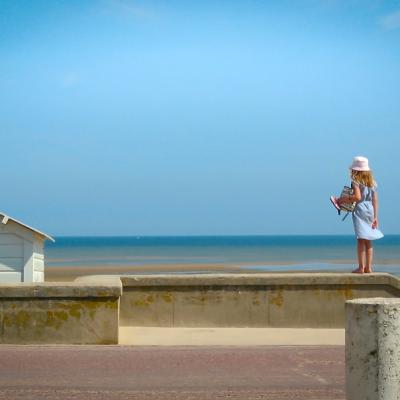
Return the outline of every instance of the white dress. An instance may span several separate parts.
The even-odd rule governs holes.
[[[372,188],[353,182],[353,185],[359,186],[362,198],[357,204],[352,214],[355,234],[357,239],[375,240],[384,237],[383,233],[377,228],[373,229],[372,225],[374,217],[374,212],[372,203],[372,199],[373,193],[377,190],[374,188]]]

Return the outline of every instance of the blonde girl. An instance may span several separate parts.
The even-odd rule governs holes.
[[[378,198],[376,190],[377,186],[369,166],[368,159],[364,157],[358,156],[353,159],[352,165],[349,167],[352,183],[353,195],[338,198],[336,202],[341,203],[358,202],[352,214],[354,229],[357,241],[358,268],[353,271],[355,273],[372,273],[373,250],[372,241],[383,237],[384,236],[378,228]]]

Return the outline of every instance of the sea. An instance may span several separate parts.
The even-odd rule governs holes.
[[[169,236],[95,237],[56,237],[55,243],[46,242],[46,266],[70,268],[104,266],[109,267],[117,274],[119,268],[130,266],[139,267],[140,273],[146,273],[146,265],[149,269],[149,273],[160,273],[155,266],[163,266],[162,273],[166,273],[166,267],[179,265],[184,273],[213,273],[212,267],[208,272],[207,266],[213,265],[226,266],[226,271],[231,272],[230,266],[240,267],[242,271],[277,272],[296,271],[349,271],[357,267],[356,250],[356,242],[353,236],[317,235],[297,236],[282,235],[278,236]],[[374,270],[378,272],[387,272],[400,276],[400,235],[388,235],[374,243]],[[185,265],[193,266],[186,271]],[[200,269],[192,268],[197,265]]]

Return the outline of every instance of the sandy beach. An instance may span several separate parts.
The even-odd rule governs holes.
[[[49,282],[66,281],[72,281],[81,276],[105,274],[110,275],[114,274],[119,275],[142,274],[165,273],[206,273],[210,272],[229,273],[259,273],[263,270],[253,264],[249,264],[207,263],[194,263],[190,264],[157,264],[135,265],[104,265],[60,266],[46,266],[45,271],[45,281]],[[298,272],[320,272],[316,265],[315,270],[309,269],[306,270],[300,269],[298,265],[291,266],[286,263],[278,263],[262,263],[266,267],[276,267],[276,269],[268,269],[268,273],[272,273],[277,272],[281,273]],[[331,271],[343,271],[343,265],[353,265],[355,260],[348,259],[339,263],[335,260],[330,260],[325,263],[332,265]],[[380,260],[380,264],[387,267],[387,272],[391,272],[392,267],[400,265],[400,260]],[[347,272],[351,272],[351,267],[349,267]],[[280,267],[284,267],[281,271]]]
[[[192,273],[199,272],[203,273],[208,272],[227,272],[231,273],[250,272],[258,272],[255,270],[253,271],[245,269],[241,266],[222,264],[178,264],[174,265],[168,264],[154,264],[148,265],[113,266],[105,265],[94,266],[68,267],[56,266],[46,267],[45,276],[45,280],[49,282],[64,281],[72,281],[77,277],[89,275],[110,274],[126,275],[140,273],[138,274],[151,273]]]
[[[47,282],[68,281],[72,281],[78,277],[82,276],[103,274],[108,275],[116,274],[117,275],[165,273],[205,273],[209,272],[232,273],[260,273],[259,267],[252,265],[242,265],[221,263],[205,264],[199,264],[163,264],[116,266],[105,265],[91,266],[67,267],[61,266],[47,266],[45,270],[45,279]],[[292,269],[279,270],[279,264],[276,271],[267,271],[270,273],[277,272],[281,273],[286,272],[299,272],[299,270],[294,264]],[[282,266],[287,264],[281,263]],[[275,262],[273,265],[278,265]],[[313,272],[309,270],[306,272]]]
[[[356,267],[356,256],[353,236],[314,236],[188,236],[176,237],[172,236],[160,237],[58,237],[55,243],[48,244],[45,250],[45,280],[50,282],[59,281],[71,281],[80,276],[106,274],[127,275],[132,274],[175,273],[213,273],[292,272],[350,272]],[[400,235],[386,238],[376,250],[375,259],[376,272],[387,272],[400,275]]]

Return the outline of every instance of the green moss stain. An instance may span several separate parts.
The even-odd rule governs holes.
[[[63,321],[67,321],[68,319],[68,314],[64,311],[55,311],[54,314],[56,318]]]
[[[353,290],[349,287],[345,287],[345,288],[340,290],[341,294],[342,293],[346,300],[353,299],[354,297]]]
[[[65,322],[68,320],[68,313],[64,311],[56,311],[51,310],[47,311],[47,317],[45,322],[44,327],[50,327],[55,329],[59,329],[63,324]]]
[[[118,300],[104,301],[88,300],[83,301],[72,303],[67,303],[61,304],[60,306],[67,311],[69,315],[79,321],[85,313],[89,314],[90,318],[94,319],[97,310],[101,309],[118,310]]]
[[[199,306],[203,307],[207,301],[208,299],[205,293],[195,293],[191,295],[189,294],[185,294],[181,295],[179,294],[177,298],[177,302],[180,304],[194,306]]]
[[[154,295],[152,294],[148,294],[150,295],[146,295],[139,299],[135,300],[132,302],[130,303],[134,306],[137,306],[141,307],[145,306],[149,306],[154,303]]]
[[[17,327],[18,326],[20,328],[26,329],[28,326],[30,319],[30,314],[26,311],[22,310],[20,311],[15,313],[14,316],[14,321]]]
[[[281,306],[283,305],[284,301],[284,299],[283,294],[281,289],[279,289],[272,292],[269,297],[269,303],[280,307]]]
[[[55,301],[42,308],[38,309],[36,305],[32,304],[32,309],[27,311],[18,309],[19,305],[15,303],[9,305],[9,310],[3,313],[3,326],[9,328],[19,331],[29,330],[33,328],[38,332],[47,327],[58,330],[71,319],[79,321],[86,315],[93,320],[96,316],[97,309],[107,309],[118,310],[118,301],[101,301],[91,300],[70,303],[70,301]]]
[[[22,301],[7,301],[0,306],[2,310],[0,314],[1,324],[0,328],[2,336],[0,340],[4,343],[81,343],[89,342],[93,344],[97,341],[101,344],[114,344],[118,341],[109,333],[110,327],[117,323],[116,316],[118,312],[119,298],[84,298],[80,299],[64,298],[55,298],[44,301],[28,298]],[[97,317],[100,317],[100,330],[93,334],[94,326]],[[69,332],[73,332],[71,339]]]
[[[113,310],[118,309],[118,300],[114,300],[116,301],[108,301],[105,305],[106,308],[111,309]]]
[[[51,311],[47,311],[47,315],[46,326],[52,326],[56,325],[56,320],[53,312]]]
[[[3,323],[7,328],[15,326],[14,327],[18,328],[18,330],[23,329],[27,329],[30,323],[31,317],[29,313],[27,311],[21,310],[22,311],[13,312],[7,313],[9,312],[5,312],[3,316]]]
[[[76,304],[74,304],[69,307],[69,315],[73,317],[78,320],[80,320],[81,316],[82,306],[82,304],[78,303]]]
[[[161,297],[165,302],[170,303],[173,301],[173,295],[170,293],[169,292],[161,294]]]
[[[252,294],[252,305],[257,306],[261,305],[260,294],[258,291]]]

